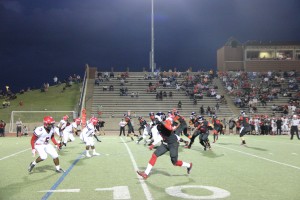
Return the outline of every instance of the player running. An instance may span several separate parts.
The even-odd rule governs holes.
[[[143,179],[147,179],[152,169],[155,164],[158,157],[165,154],[168,150],[170,152],[170,156],[172,164],[175,166],[186,167],[187,169],[187,173],[190,174],[192,167],[192,163],[189,163],[178,160],[178,156],[179,140],[178,136],[174,133],[175,127],[172,127],[172,123],[170,119],[166,119],[166,117],[162,112],[159,116],[157,112],[157,115],[155,115],[155,118],[157,122],[157,128],[163,139],[163,141],[160,146],[158,146],[154,153],[153,153],[145,171],[137,171],[138,175],[140,175]]]
[[[50,116],[46,116],[43,120],[44,125],[42,126],[36,127],[33,133],[31,140],[32,153],[34,157],[37,151],[39,155],[38,159],[37,157],[33,162],[31,162],[27,170],[31,173],[36,164],[43,161],[47,158],[47,154],[49,154],[53,159],[54,164],[55,164],[57,174],[58,173],[62,173],[65,171],[60,167],[59,162],[58,154],[54,147],[49,143],[51,139],[55,146],[56,144],[57,149],[59,149],[59,142],[57,142],[54,136],[54,128],[55,120]]]
[[[74,135],[73,136],[74,132],[77,136],[78,129],[81,122],[81,119],[80,118],[76,118],[74,121],[63,130],[63,144],[65,147],[69,140],[71,141],[71,142],[75,140]]]
[[[86,157],[91,157],[90,152],[89,154],[90,147],[92,150],[92,155],[95,156],[101,155],[100,154],[96,152],[95,147],[94,141],[93,137],[98,137],[95,134],[95,126],[97,125],[98,121],[99,120],[95,117],[92,117],[89,121],[89,122],[85,128],[84,127],[80,135],[80,139],[85,143],[86,147]]]

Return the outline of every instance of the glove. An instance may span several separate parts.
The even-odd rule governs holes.
[[[153,150],[154,146],[153,144],[149,146],[149,150]]]
[[[62,149],[62,143],[60,142],[56,144],[56,148],[58,151]]]
[[[36,154],[36,149],[32,149],[32,154],[34,158]]]
[[[162,122],[162,120],[161,116],[155,115],[155,119],[156,119],[160,122]]]

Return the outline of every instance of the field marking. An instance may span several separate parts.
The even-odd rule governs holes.
[[[254,139],[250,137],[249,136],[249,140],[252,140],[262,142],[266,142],[277,143],[281,144],[294,145],[299,146],[300,144],[300,143],[291,143],[280,141],[268,140],[264,140]],[[289,137],[288,139],[290,140]]]
[[[47,200],[53,192],[54,191],[56,191],[56,189],[64,179],[69,173],[72,169],[83,156],[83,155],[85,152],[84,150],[84,152],[80,154],[67,170],[68,171],[65,171],[62,175],[58,180],[58,181],[54,183],[54,185],[49,189],[51,190],[47,190],[47,192],[42,198],[42,200]]]
[[[37,191],[40,192],[57,192],[55,193],[64,192],[80,192],[80,189],[62,189],[60,190],[47,190]]]
[[[29,150],[32,148],[29,148],[18,152],[2,158],[0,158],[0,161],[11,157],[24,152]]]
[[[274,163],[285,166],[300,170],[300,167],[299,167],[292,165],[277,161],[266,158],[259,156],[257,156],[257,155],[245,152],[230,148],[221,146],[222,145],[215,144],[215,146],[217,146],[221,148],[227,149],[233,151],[243,154],[253,157],[264,160]]]
[[[143,179],[136,174],[141,185],[147,200],[153,200],[152,196],[148,188],[148,187]],[[132,153],[130,149],[122,137],[120,137],[120,138],[125,146],[127,150],[129,155],[135,171],[139,170],[138,169],[137,164]]]

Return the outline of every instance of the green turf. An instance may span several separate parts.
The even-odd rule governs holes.
[[[186,175],[186,169],[172,166],[168,153],[158,159],[149,178],[145,181],[138,178],[135,171],[134,161],[140,170],[144,170],[152,152],[142,144],[138,145],[126,137],[108,136],[102,136],[102,143],[96,143],[96,149],[102,155],[90,158],[80,157],[84,150],[84,146],[77,137],[73,143],[69,143],[60,153],[61,167],[68,171],[64,175],[54,172],[54,165],[50,157],[36,166],[30,175],[27,170],[28,164],[33,160],[30,148],[30,137],[14,138],[0,138],[0,164],[1,168],[0,175],[0,199],[42,199],[50,189],[57,185],[56,190],[80,189],[80,192],[71,192],[49,193],[48,199],[113,199],[113,191],[96,191],[95,188],[111,188],[119,186],[127,186],[130,194],[131,199],[141,200],[146,198],[141,184],[145,183],[153,199],[183,199],[177,197],[173,197],[166,193],[166,188],[173,186],[194,186],[199,188],[183,188],[182,192],[188,195],[196,197],[210,196],[214,192],[198,187],[205,186],[216,187],[230,192],[230,196],[224,199],[237,200],[280,200],[284,199],[293,200],[299,200],[300,164],[300,141],[296,139],[290,141],[288,136],[246,136],[248,147],[240,146],[239,136],[221,136],[217,143],[212,145],[212,150],[204,152],[199,143],[195,142],[191,149],[180,148],[179,159],[193,163],[193,168],[190,175]],[[59,184],[57,183],[62,176],[63,178]],[[77,158],[78,162],[74,164]],[[131,158],[128,148],[131,153]]]
[[[0,112],[0,119],[2,119],[8,123],[11,115],[11,111],[39,111],[43,110],[56,111],[70,111],[76,109],[77,104],[80,96],[82,83],[78,84],[74,83],[71,87],[67,87],[64,91],[65,83],[57,86],[51,86],[47,92],[40,92],[40,90],[35,90],[28,92],[23,93],[25,94],[17,94],[17,99],[9,101],[11,103],[10,107],[4,108],[1,107]],[[23,102],[23,106],[20,106],[19,103],[21,101]],[[40,116],[39,118],[35,121],[40,121]]]

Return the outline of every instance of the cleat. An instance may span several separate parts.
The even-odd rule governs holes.
[[[91,157],[91,155],[87,153],[86,156],[87,157]]]
[[[56,168],[56,171],[58,173],[64,173],[65,171],[61,168],[57,170]]]
[[[190,149],[192,147],[188,146],[184,146],[184,148]]]
[[[188,146],[189,144],[189,142],[187,141],[185,141],[185,146]]]
[[[95,156],[99,156],[100,154],[96,152],[95,152],[91,155]]]
[[[187,174],[190,174],[190,172],[192,168],[193,164],[191,163],[190,162],[190,166],[191,167],[187,168]]]
[[[35,166],[36,165],[31,164],[33,163],[31,162],[28,168],[28,171],[31,172]]]
[[[148,177],[148,176],[144,171],[137,171],[137,174],[143,178],[145,181]]]

